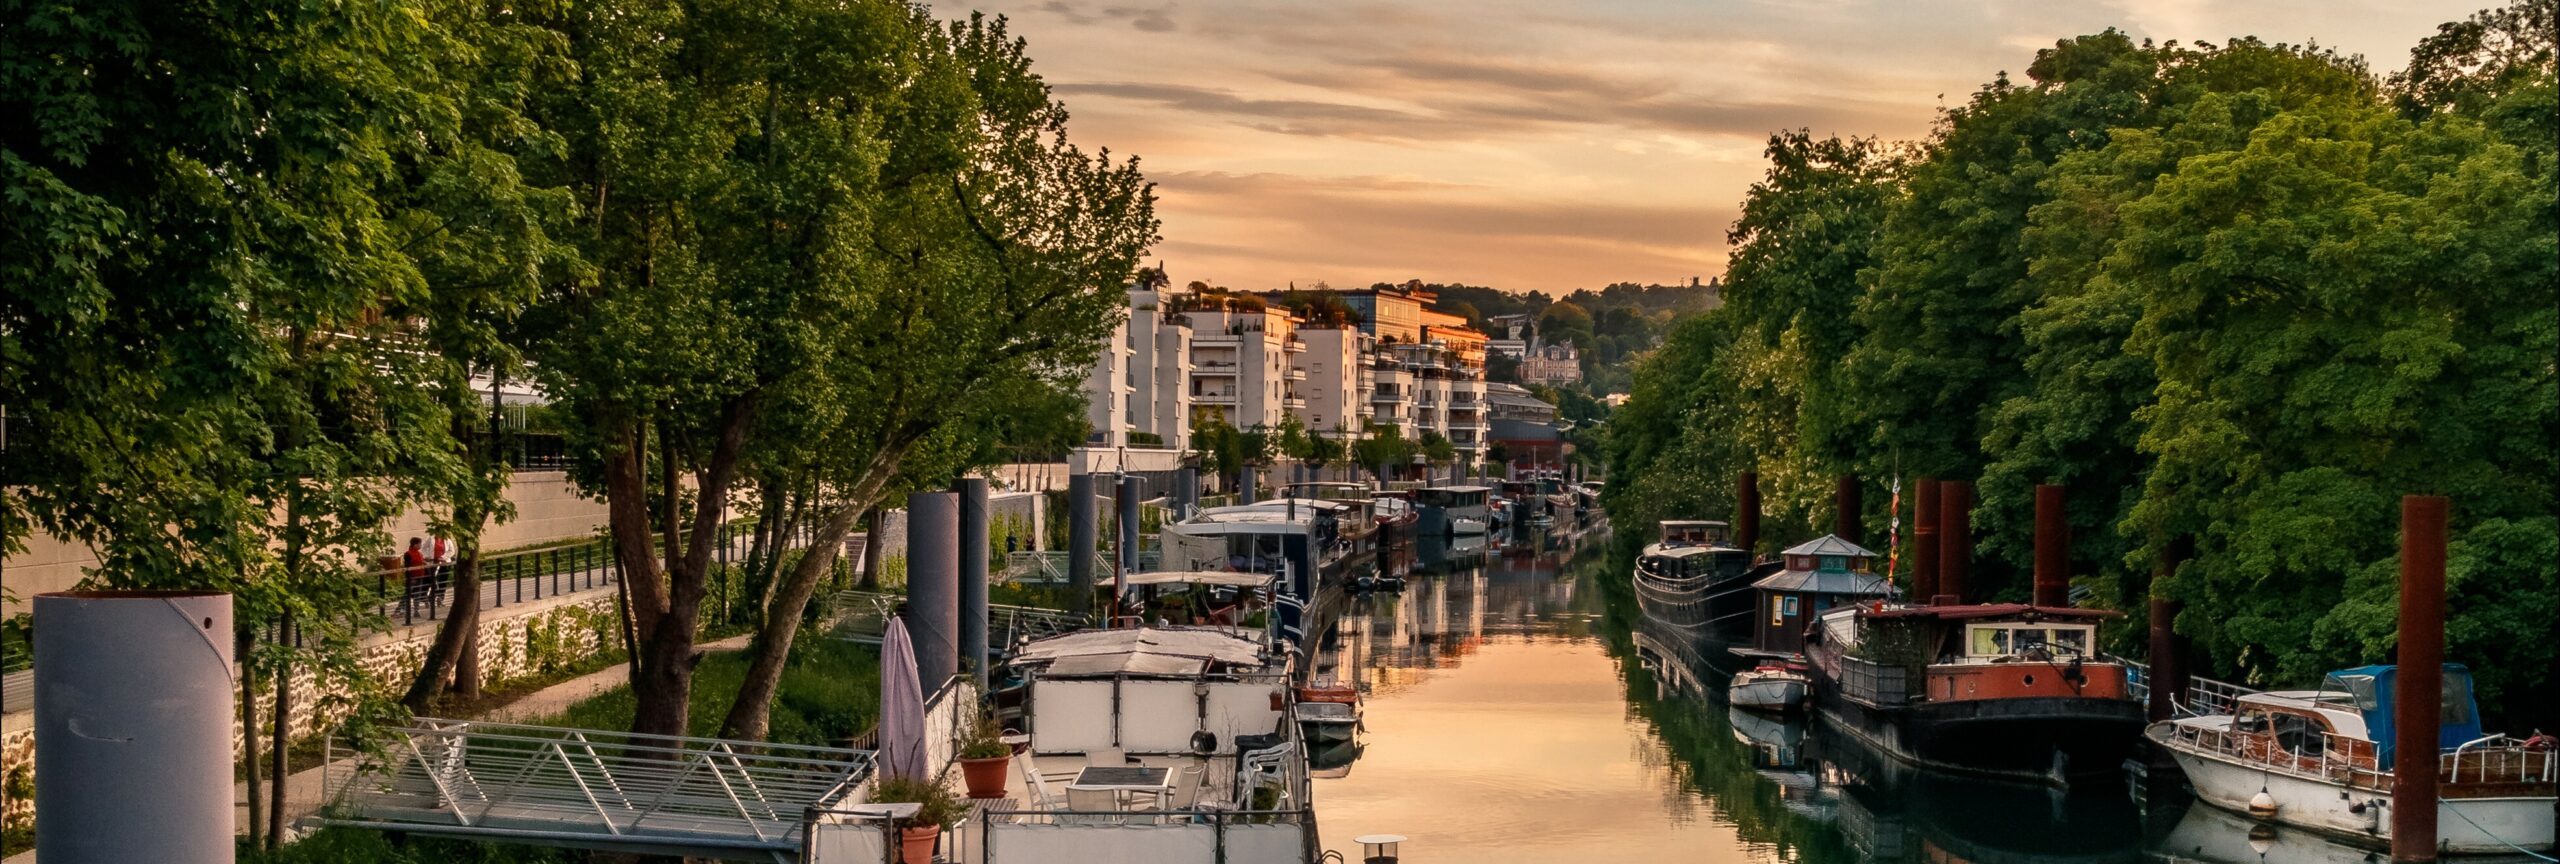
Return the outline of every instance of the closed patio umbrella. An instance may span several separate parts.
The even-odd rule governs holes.
[[[892,617],[888,623],[882,639],[882,685],[877,765],[881,777],[903,777],[919,780],[927,779],[924,707],[914,647],[902,618]]]

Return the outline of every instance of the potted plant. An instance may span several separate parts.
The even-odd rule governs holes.
[[[930,864],[935,846],[941,832],[960,823],[967,812],[939,783],[901,777],[883,778],[874,790],[870,800],[879,803],[916,803],[920,808],[900,825],[900,861],[909,864]]]
[[[1011,749],[1002,739],[1002,729],[989,718],[981,717],[959,742],[957,757],[962,769],[968,796],[975,799],[995,799],[1005,797]]]

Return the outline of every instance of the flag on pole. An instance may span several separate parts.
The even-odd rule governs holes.
[[[1889,527],[1888,550],[1889,558],[1887,580],[1888,585],[1893,584],[1898,567],[1899,551],[1899,529],[1900,481],[1898,475],[1891,480],[1891,500],[1889,506]]]

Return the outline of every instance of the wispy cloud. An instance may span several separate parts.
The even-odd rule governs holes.
[[[1940,105],[1960,102],[1997,72],[2023,70],[2038,47],[2114,25],[2139,38],[2219,40],[2248,33],[2291,43],[2315,39],[2395,69],[2415,40],[2491,1],[2271,0],[2154,3],[2131,0],[1625,0],[1560,4],[1545,0],[1167,0],[987,0],[988,11],[1012,15],[1040,70],[1069,106],[1080,143],[1140,154],[1162,190],[1165,240],[1157,251],[1182,278],[1210,278],[1243,288],[1322,280],[1342,285],[1421,276],[1552,292],[1630,278],[1667,280],[1723,270],[1723,234],[1744,191],[1765,170],[1760,144],[1777,129],[1907,138],[1925,134]]]

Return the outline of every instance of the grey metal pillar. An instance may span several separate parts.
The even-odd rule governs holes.
[[[1117,504],[1118,510],[1118,542],[1116,546],[1122,574],[1140,571],[1139,559],[1141,516],[1142,479],[1133,475],[1119,477]],[[1115,584],[1115,595],[1125,589],[1124,579]]]
[[[1199,495],[1199,472],[1197,468],[1186,465],[1177,470],[1176,477],[1175,501],[1177,505],[1178,515],[1187,516],[1198,509]]]
[[[234,860],[232,701],[234,631],[230,595],[217,593],[62,592],[34,598],[35,652],[45,660],[35,668],[36,796],[42,801],[35,836],[46,864],[122,864],[126,862],[227,863]]]
[[[1067,546],[1069,590],[1068,611],[1081,615],[1089,615],[1095,581],[1094,564],[1097,539],[1096,487],[1094,474],[1073,474],[1068,479],[1067,495],[1068,499],[1069,540]]]
[[[906,521],[908,595],[907,620],[916,655],[919,679],[928,697],[958,671],[958,541],[959,529],[958,496],[948,492],[921,492],[909,494]]]
[[[1256,470],[1254,466],[1246,464],[1239,473],[1238,498],[1237,503],[1242,504],[1256,503]]]
[[[971,673],[982,694],[987,691],[989,658],[989,576],[991,549],[989,533],[989,486],[986,478],[973,477],[963,479],[956,490],[959,499],[958,646],[963,668]]]

